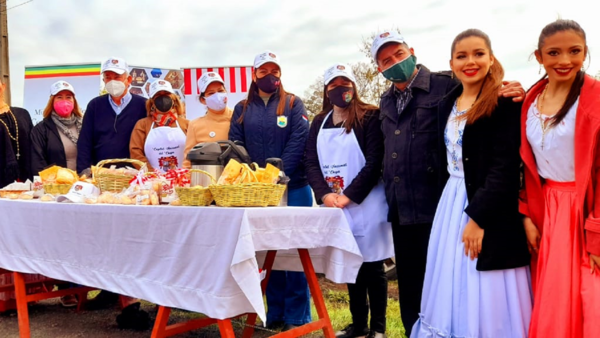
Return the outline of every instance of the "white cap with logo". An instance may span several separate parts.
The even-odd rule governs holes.
[[[116,73],[120,75],[126,72],[128,72],[128,65],[124,59],[116,57],[112,57],[105,61],[102,65],[101,69],[101,73],[103,73],[107,71],[111,71]]]
[[[150,84],[149,91],[149,97],[152,98],[159,92],[162,91],[166,91],[172,94],[176,93],[173,91],[172,86],[168,81],[162,79],[158,79],[154,81]]]
[[[197,83],[200,93],[204,93],[209,85],[213,82],[219,82],[225,85],[224,81],[223,80],[219,74],[215,72],[209,72],[202,74],[202,76],[198,79]]]
[[[396,31],[389,30],[391,31],[385,31],[377,35],[373,41],[371,49],[371,53],[374,60],[378,59],[377,58],[377,54],[380,48],[385,44],[392,42],[401,43],[399,44],[405,43],[404,38]]]
[[[84,182],[75,182],[72,186],[67,194],[58,196],[56,199],[57,202],[63,202],[84,203],[85,198],[96,197],[100,195],[100,190],[94,185],[90,183]]]
[[[59,80],[51,85],[50,90],[52,96],[53,96],[64,90],[70,91],[73,95],[75,95],[75,91],[72,85],[65,81],[61,80]]]
[[[281,67],[279,57],[275,54],[272,52],[267,50],[267,51],[257,55],[254,60],[254,68],[256,69],[263,65],[263,64],[268,63],[270,62],[275,64],[280,67]]]
[[[346,64],[336,64],[326,70],[324,74],[324,84],[327,85],[335,78],[340,76],[348,78],[351,81],[356,84],[356,79],[352,70],[350,66]]]

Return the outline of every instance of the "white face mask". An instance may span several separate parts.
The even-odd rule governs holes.
[[[214,111],[221,111],[225,109],[227,104],[227,93],[225,93],[217,92],[208,97],[205,98],[206,104],[208,108]]]
[[[113,97],[120,97],[125,91],[126,87],[125,83],[117,80],[112,80],[105,84],[105,88],[108,93]]]

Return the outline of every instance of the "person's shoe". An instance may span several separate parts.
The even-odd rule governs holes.
[[[364,338],[369,334],[369,330],[365,327],[361,329],[354,326],[354,324],[350,324],[345,328],[337,332],[336,333],[336,338]]]
[[[274,321],[272,322],[267,324],[267,328],[271,330],[278,330],[282,329],[285,325],[284,321]]]
[[[386,335],[383,333],[378,332],[374,331],[370,331],[367,337],[368,338],[386,338]]]
[[[282,332],[288,331],[293,329],[299,327],[298,325],[290,324],[285,324],[285,325],[282,330]]]
[[[102,290],[97,296],[90,300],[85,303],[85,310],[97,310],[104,309],[116,306],[119,300],[119,295],[108,291]]]
[[[140,303],[138,302],[128,306],[123,309],[121,314],[116,317],[117,324],[120,329],[130,329],[138,331],[144,331],[150,329],[152,323],[149,314],[145,311],[140,309]]]
[[[78,300],[76,296],[74,295],[68,295],[61,297],[60,300],[61,305],[66,308],[76,307],[78,304]]]

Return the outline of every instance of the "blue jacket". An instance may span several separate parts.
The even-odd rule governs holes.
[[[459,83],[450,77],[450,73],[431,72],[425,67],[419,64],[420,71],[410,87],[412,97],[399,115],[397,108],[397,99],[393,85],[381,97],[380,105],[384,145],[383,176],[389,209],[388,220],[402,225],[432,223],[440,196],[448,177],[446,166],[446,151],[442,146],[443,134],[449,112],[438,110],[438,105],[442,98]]]
[[[132,131],[137,121],[147,116],[145,105],[147,101],[143,96],[133,95],[131,101],[119,115],[115,113],[109,101],[108,94],[93,98],[88,104],[83,118],[82,127],[78,140],[77,147],[77,172],[79,173],[102,160],[109,159],[130,158],[129,145]]]
[[[265,160],[272,157],[281,158],[283,162],[285,174],[290,177],[289,190],[305,187],[308,184],[302,160],[304,156],[305,146],[309,130],[309,124],[304,105],[299,97],[295,97],[290,109],[290,101],[293,95],[288,95],[286,101],[286,108],[283,115],[287,123],[278,125],[277,107],[280,101],[279,94],[275,93],[270,98],[266,106],[262,100],[256,95],[256,99],[248,105],[241,125],[238,121],[242,113],[244,100],[235,106],[230,126],[229,137],[230,141],[241,141],[247,150],[252,160],[262,167],[265,167]]]

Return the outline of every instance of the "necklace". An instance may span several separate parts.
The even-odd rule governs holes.
[[[545,137],[547,132],[550,128],[552,124],[553,123],[547,123],[550,119],[554,118],[549,116],[546,120],[542,117],[543,103],[548,85],[546,85],[543,90],[539,97],[538,102],[538,116],[542,133],[541,151],[542,150],[544,150]]]
[[[16,135],[14,136],[12,135],[8,126],[1,118],[0,121],[5,127],[10,138],[16,142],[17,150],[16,159],[19,160],[20,154],[20,150],[18,136],[19,136],[18,131],[18,123],[16,118],[12,112],[13,111],[8,110],[8,112],[12,117],[15,123],[15,127]]]

